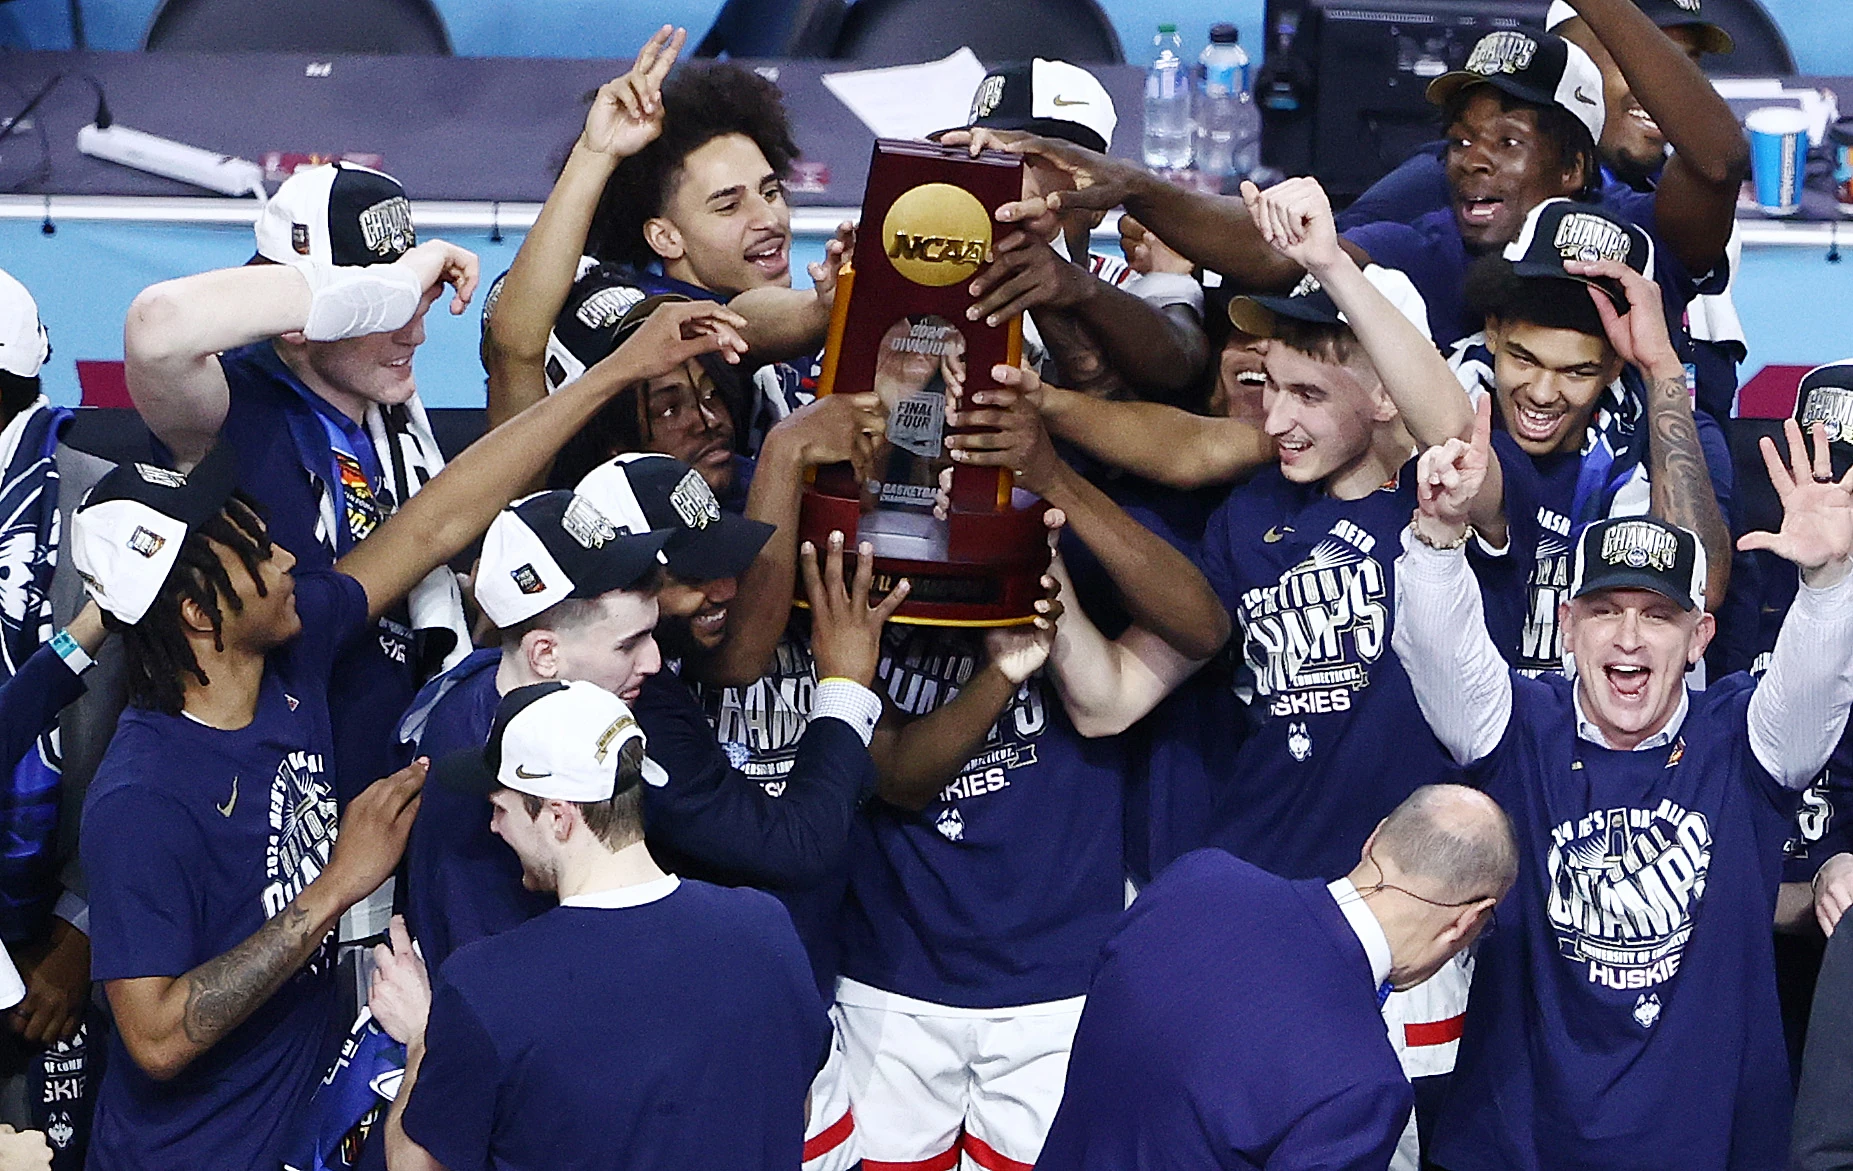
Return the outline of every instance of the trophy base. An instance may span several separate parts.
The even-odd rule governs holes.
[[[905,624],[972,627],[1026,625],[1036,619],[1035,603],[1045,595],[1040,579],[1048,570],[1049,554],[1042,517],[1048,506],[1039,501],[1027,508],[993,512],[952,511],[943,523],[926,514],[890,511],[862,514],[860,501],[807,489],[801,503],[799,537],[824,550],[830,531],[843,531],[850,547],[867,540],[875,549],[872,596],[883,596],[903,577],[910,582],[910,594],[891,620]]]

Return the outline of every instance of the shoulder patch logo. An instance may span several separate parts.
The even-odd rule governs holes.
[[[127,540],[128,548],[146,558],[152,558],[166,545],[166,538],[142,526],[137,526]]]

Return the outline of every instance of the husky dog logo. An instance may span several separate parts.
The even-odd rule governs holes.
[[[1313,748],[1312,741],[1306,723],[1302,722],[1293,722],[1288,725],[1287,745],[1289,752],[1296,761],[1303,762],[1310,758]]]
[[[1632,1012],[1635,1021],[1644,1029],[1650,1028],[1656,1023],[1662,1008],[1661,1001],[1656,993],[1642,994],[1637,1000]]]
[[[962,840],[964,831],[963,818],[955,806],[950,806],[939,814],[935,823],[937,829],[948,841],[957,842]]]

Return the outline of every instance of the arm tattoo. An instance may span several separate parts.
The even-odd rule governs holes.
[[[321,942],[309,913],[294,901],[244,941],[227,952],[196,967],[186,975],[187,994],[182,1023],[188,1040],[205,1048],[215,1044],[265,1002],[298,969]]]
[[[1647,392],[1650,429],[1650,474],[1653,511],[1667,522],[1693,530],[1700,538],[1716,575],[1729,563],[1731,541],[1720,512],[1692,413],[1689,393],[1683,377],[1656,380]]]

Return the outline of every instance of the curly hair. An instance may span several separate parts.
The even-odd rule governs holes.
[[[1568,110],[1557,104],[1543,105],[1512,95],[1492,85],[1475,84],[1462,87],[1450,96],[1442,108],[1442,128],[1444,135],[1460,120],[1469,102],[1481,92],[1494,94],[1504,112],[1528,109],[1535,112],[1538,132],[1549,150],[1555,154],[1552,164],[1557,170],[1567,172],[1581,165],[1583,185],[1572,197],[1590,202],[1599,196],[1602,185],[1602,175],[1597,146],[1586,125]]]
[[[186,599],[194,602],[210,620],[216,649],[223,650],[221,605],[239,611],[243,604],[211,542],[230,548],[247,571],[261,598],[267,592],[258,567],[272,555],[272,544],[255,500],[237,491],[219,514],[186,536],[174,567],[141,620],[131,626],[104,612],[105,627],[121,634],[125,651],[128,699],[132,705],[176,716],[183,709],[185,680],[189,675],[204,687],[212,681],[199,664],[183,628],[181,608]]]
[[[1464,285],[1464,301],[1472,314],[1506,323],[1522,323],[1549,329],[1563,329],[1607,340],[1606,330],[1590,295],[1590,286],[1579,281],[1557,277],[1520,277],[1514,270],[1513,263],[1496,253],[1482,257],[1469,268]]]
[[[666,81],[661,92],[665,112],[663,134],[617,168],[603,192],[587,239],[587,252],[601,261],[645,268],[658,259],[643,237],[644,223],[661,214],[690,154],[714,139],[738,133],[755,142],[778,177],[786,178],[798,153],[778,85],[743,67],[725,62],[683,66]]]

